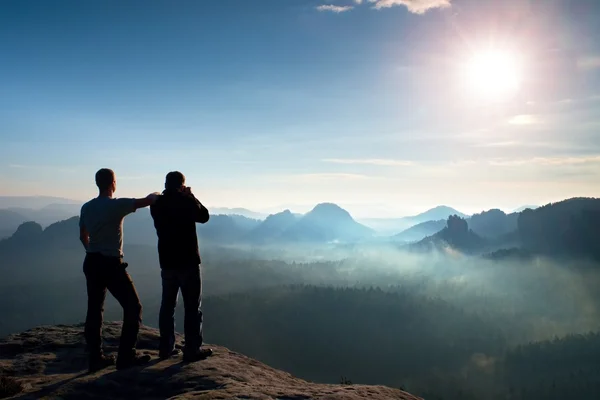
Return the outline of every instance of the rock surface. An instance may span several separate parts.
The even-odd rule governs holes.
[[[25,399],[43,398],[50,399],[185,399],[189,398],[206,399],[278,399],[282,400],[319,399],[386,399],[419,400],[419,398],[396,389],[380,386],[314,384],[305,381],[222,347],[212,346],[215,355],[206,360],[195,363],[183,363],[180,357],[159,362],[157,353],[158,331],[145,327],[140,330],[139,351],[153,355],[153,360],[148,366],[119,371],[113,367],[88,375],[82,325],[76,326],[50,326],[40,327],[0,340],[0,373],[4,376],[13,377],[22,384],[24,391],[10,398]],[[106,323],[104,336],[106,352],[116,352],[120,331],[120,323]],[[180,343],[183,337],[177,337]]]

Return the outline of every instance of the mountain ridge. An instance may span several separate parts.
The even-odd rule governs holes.
[[[373,234],[373,230],[359,223],[352,217],[348,211],[333,203],[319,203],[312,210],[302,216],[296,223],[292,225],[282,233],[281,238],[285,240],[329,242],[338,241],[352,241],[364,239]]]
[[[395,218],[372,218],[360,219],[359,221],[382,234],[390,235],[395,235],[404,231],[416,225],[430,221],[446,220],[452,215],[457,215],[460,217],[465,218],[469,216],[451,207],[443,205],[440,205],[415,215]]]
[[[272,215],[261,221],[237,215],[212,215],[208,223],[196,226],[200,241],[213,244],[217,243],[233,245],[240,244],[250,245],[263,244],[283,245],[297,242],[317,244],[354,243],[374,240],[383,243],[390,240],[395,241],[415,242],[444,229],[444,220],[427,221],[414,225],[407,230],[384,237],[378,237],[374,230],[356,221],[348,211],[333,203],[320,203],[305,215],[297,215],[288,210]],[[549,235],[558,225],[573,222],[568,215],[577,216],[579,212],[591,207],[597,208],[598,199],[590,198],[573,198],[518,213],[507,214],[499,209],[493,209],[465,218],[469,229],[498,248],[509,238],[512,246],[518,245],[519,240],[524,239],[523,222],[532,219],[528,216],[545,215],[553,219],[557,217],[561,218],[547,227],[546,232],[530,231],[524,235],[529,236]],[[156,245],[156,235],[151,218],[147,209],[141,209],[126,218],[124,226],[127,244]],[[75,228],[61,227],[61,223],[76,226],[75,220],[79,217],[74,216],[46,226],[32,219],[42,227],[46,236],[56,228],[66,235],[76,237]],[[4,241],[9,240],[11,235],[19,230],[20,225],[10,231],[0,229],[0,233],[4,232]],[[583,238],[574,239],[573,246],[592,240]],[[450,212],[449,208],[442,206],[436,211]],[[579,221],[582,228],[585,221]],[[51,228],[47,233],[45,228]],[[542,246],[549,249],[549,245]],[[565,216],[559,217],[562,212]]]
[[[415,241],[421,240],[426,237],[434,234],[438,232],[446,226],[446,222],[445,218],[440,220],[435,220],[423,222],[413,226],[391,237],[395,240],[406,241],[406,242]]]

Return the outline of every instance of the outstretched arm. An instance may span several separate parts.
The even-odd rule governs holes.
[[[144,208],[150,206],[154,204],[158,198],[160,194],[157,192],[156,192],[149,194],[147,197],[143,198],[135,199],[134,202],[134,210],[136,210],[140,208]]]
[[[117,208],[116,206],[116,211],[121,218],[123,218],[131,213],[135,212],[137,209],[147,207],[155,203],[159,197],[159,193],[155,192],[150,194],[146,197],[137,199],[133,198],[120,198],[116,200]]]

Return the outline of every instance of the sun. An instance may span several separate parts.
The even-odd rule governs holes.
[[[520,63],[517,55],[507,51],[494,50],[490,50],[474,54],[468,59],[464,65],[463,72],[463,78],[466,84],[469,94],[481,100],[498,101],[502,101],[512,98],[519,90],[522,77],[522,72]]]

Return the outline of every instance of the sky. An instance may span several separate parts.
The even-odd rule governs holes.
[[[492,208],[510,210],[523,205],[539,205],[576,196],[600,197],[600,2],[593,0],[251,0],[158,1],[0,0],[0,195],[46,195],[85,200],[97,195],[93,173],[106,166],[117,173],[117,197],[140,197],[163,189],[165,173],[176,169],[183,172],[197,197],[208,206],[243,207],[264,212],[287,208],[300,213],[321,202],[336,202],[358,217],[409,215],[444,203],[469,214]]]

